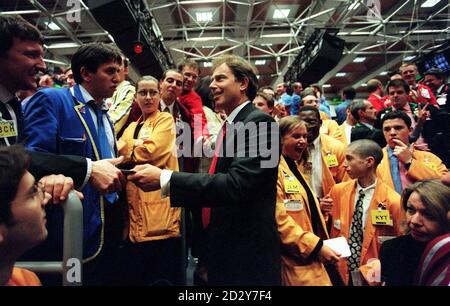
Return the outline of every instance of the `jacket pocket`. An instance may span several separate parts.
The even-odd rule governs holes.
[[[179,233],[180,215],[180,208],[171,208],[169,198],[164,198],[166,199],[147,201],[142,201],[141,206],[142,228],[141,228],[143,237],[148,237],[146,238],[164,236],[164,238],[170,236],[175,236]]]
[[[86,147],[86,139],[82,138],[76,138],[64,137],[60,136],[59,139],[59,154],[66,154],[83,156],[85,155]]]

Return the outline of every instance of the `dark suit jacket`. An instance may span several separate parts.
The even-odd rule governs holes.
[[[170,182],[171,206],[200,207],[211,207],[211,221],[207,229],[208,235],[207,267],[210,285],[277,285],[281,284],[280,257],[280,242],[275,220],[276,186],[279,156],[279,150],[275,150],[276,158],[276,166],[271,168],[261,168],[261,161],[270,159],[263,158],[259,152],[251,157],[237,157],[238,145],[236,147],[237,137],[228,130],[226,140],[228,149],[231,142],[235,144],[232,152],[226,152],[228,157],[219,157],[214,175],[199,173],[194,174],[173,172]],[[261,132],[270,133],[270,123],[274,122],[270,116],[260,111],[250,103],[240,111],[234,121],[245,123],[254,122]],[[270,138],[259,137],[246,133],[245,138],[240,141],[247,153],[253,142],[264,148],[269,148],[274,144]],[[269,127],[263,128],[257,123],[265,123]],[[279,146],[278,133],[276,140]]]
[[[351,142],[362,139],[367,139],[372,140],[379,144],[381,148],[383,148],[387,145],[383,132],[379,129],[375,129],[377,128],[371,129],[363,124],[358,123],[352,128],[351,133]]]
[[[415,240],[409,235],[404,235],[387,241],[382,244],[380,250],[381,273],[382,281],[386,281],[386,286],[409,286],[413,285],[414,277],[422,255],[426,245]]]

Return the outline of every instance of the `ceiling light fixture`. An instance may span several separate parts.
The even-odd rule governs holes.
[[[422,7],[427,8],[435,6],[436,4],[440,2],[440,0],[428,0],[424,2],[421,6]]]
[[[347,73],[345,72],[340,72],[336,74],[336,77],[342,77],[346,76]]]
[[[356,57],[353,61],[353,62],[358,63],[364,62],[366,59],[366,57]]]
[[[195,13],[196,17],[196,20],[199,22],[211,22],[213,17],[213,12],[209,11],[205,11],[201,12],[197,12]]]
[[[288,17],[290,13],[291,9],[275,9],[273,15],[273,19],[283,19],[288,18]]]

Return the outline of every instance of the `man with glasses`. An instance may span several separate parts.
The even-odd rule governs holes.
[[[14,267],[15,261],[23,254],[46,239],[47,235],[45,212],[44,207],[48,202],[50,198],[50,194],[44,192],[43,186],[37,182],[33,176],[28,170],[30,162],[30,157],[21,145],[13,145],[9,147],[0,147],[0,272],[0,286],[39,286],[41,283],[35,274],[27,270]]]

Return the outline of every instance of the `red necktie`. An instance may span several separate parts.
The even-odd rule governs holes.
[[[213,159],[208,172],[210,174],[214,174],[215,172],[220,150],[226,133],[226,122],[225,122],[222,127],[221,134],[218,138],[216,142],[216,148],[215,150]],[[211,212],[211,208],[209,207],[206,207],[202,208],[202,222],[205,230],[208,226],[210,222]]]

